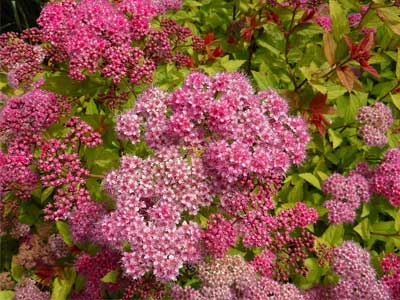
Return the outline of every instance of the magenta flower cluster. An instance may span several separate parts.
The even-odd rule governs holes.
[[[392,113],[389,107],[384,104],[380,102],[376,102],[376,103],[370,106],[365,106],[360,109],[357,116],[357,119],[362,125],[359,130],[359,133],[363,139],[366,144],[370,146],[384,146],[387,142],[387,138],[386,133],[388,129],[392,126],[393,122],[393,118]]]
[[[136,84],[142,81],[149,82],[156,67],[161,61],[171,61],[187,63],[186,56],[178,51],[172,51],[176,45],[187,45],[193,36],[192,32],[188,28],[178,25],[174,20],[165,20],[161,22],[161,29],[153,29],[151,23],[153,18],[169,9],[178,9],[181,5],[181,1],[177,0],[159,1],[125,0],[121,1],[93,0],[76,1],[72,0],[65,0],[58,2],[50,2],[44,7],[38,20],[41,30],[42,40],[49,43],[53,49],[48,51],[50,58],[57,62],[67,61],[69,65],[69,75],[75,79],[82,80],[89,74],[100,72],[103,76],[112,78],[115,83],[119,83],[122,79],[126,78],[132,83]]]
[[[38,141],[37,144],[40,148],[40,154],[37,165],[41,173],[41,181],[44,187],[52,187],[56,189],[54,196],[54,202],[49,202],[44,210],[47,220],[60,220],[67,219],[74,208],[91,201],[90,195],[85,186],[87,177],[90,172],[83,166],[78,153],[80,147],[94,147],[101,143],[101,138],[98,132],[93,131],[92,127],[77,117],[73,117],[64,124],[69,130],[62,139],[52,138],[46,141]]]
[[[382,278],[383,283],[387,286],[390,292],[393,299],[400,299],[400,256],[393,253],[388,253],[384,258],[381,263],[382,269],[386,273]]]

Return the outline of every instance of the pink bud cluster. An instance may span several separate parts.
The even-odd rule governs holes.
[[[0,70],[7,72],[7,76],[8,82],[11,87],[16,88],[22,83],[31,83],[34,76],[41,71],[41,64],[47,52],[38,45],[28,43],[24,41],[25,35],[12,32],[8,32],[0,35]]]
[[[10,192],[14,192],[16,196],[22,199],[29,199],[30,195],[34,189],[38,180],[37,174],[29,167],[30,163],[30,159],[24,156],[18,155],[12,155],[4,154],[0,151],[0,200],[6,194]]]
[[[383,276],[382,280],[389,290],[393,300],[400,299],[400,256],[393,253],[388,253],[384,258],[381,263],[382,268],[385,273],[387,273]]]
[[[331,199],[325,202],[324,205],[329,211],[328,216],[329,221],[335,224],[345,222],[353,222],[356,217],[356,211],[362,202],[368,202],[370,197],[370,188],[369,183],[365,177],[354,172],[347,177],[336,173],[332,175],[324,181],[323,190],[326,193],[331,195]]]
[[[204,243],[204,248],[207,254],[210,254],[216,257],[223,257],[229,248],[235,244],[237,239],[237,230],[233,227],[232,222],[226,219],[220,214],[213,214],[209,217],[207,230],[203,231],[202,239]]]
[[[360,109],[357,116],[357,119],[362,125],[359,130],[359,132],[365,143],[370,146],[384,146],[387,142],[387,138],[386,133],[388,129],[392,126],[393,122],[393,117],[390,108],[380,102],[378,102],[370,106],[365,106]]]
[[[89,147],[94,147],[101,143],[101,138],[99,133],[94,131],[88,124],[76,117],[72,117],[65,125],[69,130],[62,139],[52,138],[46,141],[38,141],[37,145],[41,150],[37,165],[41,173],[41,181],[44,187],[55,187],[56,191],[53,197],[54,202],[48,203],[44,211],[46,214],[45,218],[49,220],[58,220],[67,219],[71,211],[76,205],[78,206],[90,201],[90,195],[85,186],[87,176],[89,175],[89,171],[83,167],[78,153],[80,147],[84,146]]]
[[[104,299],[102,292],[102,287],[104,284],[99,280],[103,277],[108,273],[118,268],[118,263],[120,256],[115,252],[106,249],[100,251],[93,256],[88,255],[90,254],[85,253],[79,256],[76,260],[74,266],[77,272],[84,276],[85,276],[86,280],[84,289],[78,293],[73,294],[72,297],[74,299],[83,299],[100,300]]]
[[[200,253],[198,242],[200,238],[200,230],[197,224],[193,222],[186,222],[180,223],[182,213],[187,211],[191,214],[196,214],[199,208],[211,204],[211,196],[202,165],[200,160],[193,157],[190,162],[181,155],[178,150],[171,147],[156,152],[154,157],[144,159],[134,156],[126,156],[122,157],[120,168],[108,174],[105,180],[105,188],[116,200],[116,210],[107,215],[101,222],[101,229],[107,241],[114,247],[120,250],[125,241],[129,244],[131,252],[124,252],[122,261],[126,273],[135,279],[139,278],[148,271],[152,271],[158,280],[168,280],[175,279],[184,262],[195,262],[199,257]]]
[[[0,130],[5,134],[13,138],[18,137],[32,139],[34,135],[42,132],[59,118],[59,107],[60,97],[53,93],[39,88],[33,88],[33,89],[19,96],[10,97],[0,111]]]
[[[175,61],[175,55],[173,49],[176,45],[187,45],[193,35],[189,29],[181,26],[171,20],[161,22],[161,29],[152,29],[151,21],[156,15],[164,13],[167,9],[178,9],[181,5],[181,0],[153,1],[126,0],[122,1],[92,0],[75,1],[71,0],[65,0],[60,2],[50,2],[44,7],[38,20],[38,24],[42,27],[41,31],[44,41],[48,41],[55,50],[63,54],[59,57],[69,62],[69,76],[80,81],[88,75],[100,71],[103,76],[112,78],[114,83],[118,83],[124,78],[128,78],[131,83],[147,82],[151,81],[156,65],[162,61]],[[179,53],[177,63],[181,61],[181,53]]]

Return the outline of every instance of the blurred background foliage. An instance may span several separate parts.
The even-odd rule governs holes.
[[[19,32],[27,28],[36,26],[36,20],[40,13],[42,6],[48,1],[44,0],[0,0],[0,10],[1,14],[0,19],[0,33],[15,31]]]

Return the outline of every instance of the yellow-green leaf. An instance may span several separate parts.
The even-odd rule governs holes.
[[[301,173],[303,174],[299,174],[299,176],[318,189],[321,190],[321,186],[319,180],[316,176],[311,173]]]

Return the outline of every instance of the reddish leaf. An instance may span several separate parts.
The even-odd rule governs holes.
[[[215,34],[213,32],[209,32],[209,34],[208,32],[204,38],[204,41],[205,45],[209,45],[211,43],[215,40]]]
[[[351,53],[351,57],[353,58],[355,57],[353,57],[356,52],[356,47],[353,43],[351,39],[346,35],[344,35],[343,38],[347,45]]]
[[[343,67],[337,68],[336,72],[339,79],[344,87],[349,91],[350,91],[353,89],[355,80],[355,75],[349,66],[347,66]]]
[[[325,55],[327,60],[330,65],[331,66],[333,66],[335,64],[335,60],[336,44],[331,33],[325,31],[323,35],[323,46]]]
[[[377,78],[380,78],[380,76],[377,70],[370,65],[368,63],[366,60],[360,60],[360,65],[362,68],[364,70],[369,73],[373,76]]]
[[[214,49],[213,54],[214,59],[216,57],[222,56],[224,53],[224,51],[221,45],[218,46],[218,47]]]
[[[374,34],[373,32],[369,32],[362,40],[359,45],[358,48],[360,53],[365,53],[370,51],[374,44]]]
[[[242,29],[241,34],[240,34],[243,39],[247,41],[250,41],[253,35],[253,29],[251,28],[244,28],[246,29]]]
[[[327,97],[328,96],[323,94],[319,93],[313,98],[310,105],[310,109],[307,111],[311,114],[307,117],[311,123],[315,125],[320,134],[324,136],[326,133],[326,127],[330,124],[325,117],[324,114],[331,114],[335,112],[334,108],[326,104]]]

